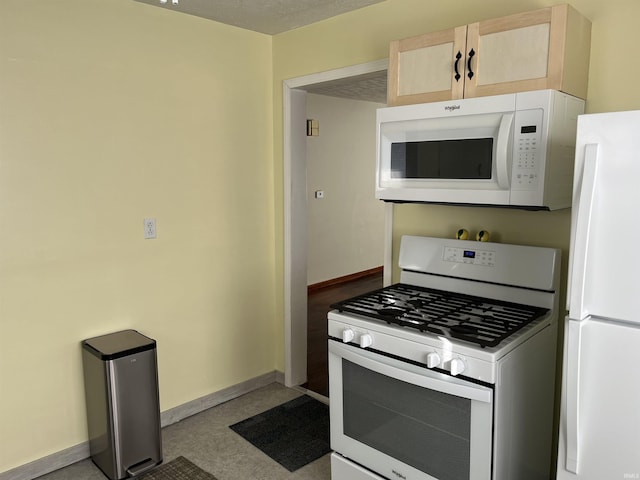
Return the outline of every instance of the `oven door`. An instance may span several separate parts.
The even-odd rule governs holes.
[[[330,422],[331,449],[388,479],[423,480],[489,480],[491,476],[493,389],[352,346],[329,340]],[[331,480],[348,480],[335,476]]]

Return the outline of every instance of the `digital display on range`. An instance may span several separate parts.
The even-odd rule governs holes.
[[[463,254],[464,258],[469,258],[474,259],[476,256],[476,251],[464,250]]]

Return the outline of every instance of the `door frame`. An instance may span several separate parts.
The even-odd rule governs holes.
[[[283,81],[283,142],[284,196],[284,283],[285,385],[291,387],[303,384],[307,379],[307,232],[306,191],[306,133],[302,143],[299,138],[300,129],[306,129],[306,87],[317,84],[380,71],[388,69],[388,59],[375,61],[289,79]],[[391,253],[391,242],[392,206],[386,208],[384,276],[387,284],[387,275],[391,275],[390,263]]]

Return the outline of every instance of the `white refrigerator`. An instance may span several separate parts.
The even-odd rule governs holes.
[[[557,480],[607,480],[640,479],[640,111],[581,115],[578,120],[567,299],[568,314],[565,325],[561,410],[557,472]]]

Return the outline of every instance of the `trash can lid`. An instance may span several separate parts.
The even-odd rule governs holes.
[[[111,360],[144,351],[154,349],[156,345],[155,340],[145,336],[134,330],[130,329],[100,336],[85,340],[82,343],[83,348],[99,358],[103,360]]]

